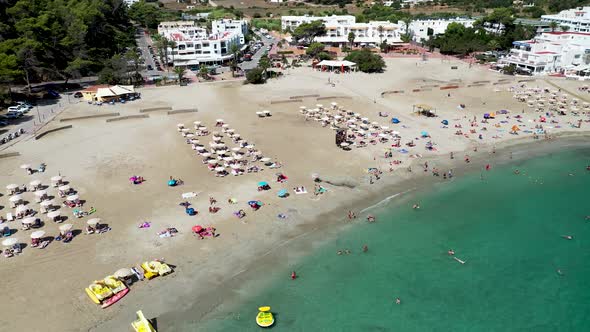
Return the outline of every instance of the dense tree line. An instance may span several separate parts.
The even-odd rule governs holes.
[[[535,28],[531,26],[527,26],[515,24],[515,21],[513,9],[505,8],[501,8],[495,10],[488,15],[476,21],[473,28],[469,28],[457,23],[451,23],[448,27],[445,33],[434,37],[427,42],[427,45],[432,48],[439,48],[441,53],[448,54],[465,55],[477,51],[481,51],[505,49],[511,48],[513,41],[531,39],[535,34]],[[485,30],[485,23],[496,24],[500,24],[504,26],[504,30],[496,33]]]
[[[21,82],[27,83],[57,79],[66,80],[98,72],[102,69],[105,61],[111,58],[114,54],[123,52],[125,48],[134,44],[134,31],[128,18],[127,9],[122,0],[2,0],[0,4],[0,78],[4,83]]]

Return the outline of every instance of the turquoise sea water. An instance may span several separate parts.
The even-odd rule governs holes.
[[[262,291],[253,293],[243,288],[242,303],[230,312],[218,311],[186,331],[259,331],[254,320],[257,306],[270,305],[276,317],[275,331],[590,331],[590,221],[583,218],[590,213],[590,172],[584,169],[590,162],[590,149],[553,154],[494,168],[484,174],[483,180],[478,172],[438,185],[409,199],[394,200],[376,211],[377,221],[374,225],[361,222],[347,230],[295,266],[300,278],[292,282],[287,269],[261,282],[268,282],[268,287]],[[463,266],[446,253],[451,247],[459,258],[467,262]],[[349,255],[337,256],[337,250],[348,248],[353,252]],[[410,208],[414,201],[420,201],[421,209],[417,211]],[[367,254],[361,251],[362,244],[368,244]],[[573,235],[573,240],[566,240],[560,235]],[[395,304],[395,297],[401,298],[401,304]],[[514,169],[520,169],[520,175],[514,175]]]

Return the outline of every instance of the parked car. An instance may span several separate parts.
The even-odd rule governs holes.
[[[8,107],[8,112],[16,112],[25,113],[29,112],[29,108],[25,106],[21,105],[17,105],[19,106],[14,106]]]
[[[22,117],[24,114],[22,112],[14,111],[10,111],[4,116],[8,119],[16,119]]]

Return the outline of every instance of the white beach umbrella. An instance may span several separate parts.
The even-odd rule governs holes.
[[[252,152],[254,155],[258,155],[257,156],[262,154],[262,152],[260,151],[256,151]]]
[[[51,181],[55,182],[60,181],[64,178],[61,176],[53,176],[51,179]]]
[[[241,148],[239,147],[235,147],[231,149],[232,151],[236,152],[241,150]]]
[[[195,135],[191,133],[190,133],[185,136],[188,138],[193,138]]]
[[[335,102],[331,102],[332,107],[333,106],[337,106],[338,104]]]
[[[381,126],[380,128],[384,130],[386,130],[390,128],[387,126]]]
[[[304,110],[308,107],[304,106],[300,106],[299,108],[303,110]]]
[[[45,190],[38,190],[34,192],[35,196],[39,197],[43,196],[47,194],[47,191]]]
[[[228,129],[227,132],[230,133],[235,133],[235,129]]]
[[[389,135],[382,133],[381,133],[377,135],[380,137],[385,138],[389,137],[387,136]]]
[[[24,164],[20,165],[21,170],[22,169],[26,169],[31,168],[31,165],[29,164]]]
[[[193,124],[198,126],[199,125],[203,122],[199,121],[194,121]]]
[[[21,224],[25,224],[29,225],[35,223],[36,219],[35,217],[26,217],[28,218],[24,218],[21,222],[23,223]]]
[[[3,240],[2,243],[3,246],[10,247],[18,243],[18,239],[16,238],[10,238]]]
[[[47,213],[47,217],[51,218],[55,218],[59,216],[60,216],[61,211],[57,210],[58,211],[54,211]]]
[[[39,204],[42,206],[46,207],[50,206],[55,202],[52,200],[47,200],[43,201]]]
[[[217,172],[221,172],[225,170],[225,167],[216,167],[215,170]]]
[[[30,185],[35,187],[41,184],[41,181],[39,180],[34,180],[29,183]]]
[[[248,149],[250,149],[254,148],[254,145],[250,144],[248,145],[246,145],[247,150]]]
[[[397,131],[393,131],[392,134],[394,135],[398,135],[401,133]]]
[[[238,164],[233,164],[229,166],[233,169],[239,169],[242,167]]]
[[[213,165],[217,164],[219,162],[216,160],[208,160],[207,163]]]
[[[17,184],[10,184],[6,186],[6,189],[11,190],[13,190],[19,187]]]
[[[321,104],[316,104],[316,107],[321,108],[324,106]]]
[[[202,146],[197,146],[194,148],[198,151],[202,151],[206,150],[206,148]]]
[[[239,160],[243,158],[243,156],[241,155],[234,155],[234,159]]]
[[[221,158],[225,161],[233,161],[234,159],[233,157],[229,156],[227,157],[226,157]]]
[[[60,191],[67,191],[71,189],[72,188],[68,185],[61,185],[63,186],[59,186],[58,189]]]
[[[179,123],[178,125],[177,123],[177,127],[182,128],[185,126],[183,123]]]
[[[272,159],[270,158],[267,157],[259,159],[263,162],[268,162]]]
[[[224,124],[223,123],[222,128],[228,128],[229,126],[229,124]]]
[[[222,140],[222,137],[217,136],[213,136],[213,140],[216,142],[218,142]]]
[[[9,199],[10,202],[17,202],[22,200],[22,196],[20,195],[13,195],[15,196],[11,196]]]
[[[37,230],[39,231],[32,232],[30,236],[31,236],[32,239],[38,239],[42,238],[45,234],[45,231],[41,230]]]
[[[93,218],[88,220],[87,219],[87,224],[91,226],[95,226],[101,221],[100,218]]]
[[[60,226],[59,225],[59,230],[63,232],[66,232],[72,229],[73,227],[73,225],[71,224],[65,224]]]
[[[28,206],[26,205],[21,205],[17,206],[15,210],[17,214],[20,213],[21,213],[25,212],[28,208]]]
[[[71,196],[67,196],[66,199],[68,201],[74,201],[79,199],[79,195],[69,195]]]
[[[356,128],[356,125],[353,124],[349,124],[348,127],[351,128]]]
[[[190,143],[197,144],[201,142],[197,139],[191,139],[190,141],[192,142]]]
[[[211,155],[212,154],[208,152],[204,152],[200,154],[204,157],[210,157]]]
[[[349,143],[344,142],[340,143],[341,148],[342,147],[346,147],[349,146]]]

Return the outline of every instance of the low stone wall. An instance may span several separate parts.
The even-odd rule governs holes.
[[[67,125],[69,126],[65,126],[59,127],[45,131],[40,133],[35,136],[35,140],[37,140],[43,137],[48,134],[59,131],[72,128],[73,126],[71,125]]]
[[[316,100],[320,100],[333,99],[352,99],[352,97],[350,96],[327,96],[323,97],[317,97]]]
[[[142,114],[140,115],[131,115],[120,117],[108,119],[106,120],[107,124],[108,122],[112,122],[131,119],[145,118],[149,118],[149,115],[147,114]]]
[[[0,154],[0,159],[13,157],[20,156],[20,153],[18,152],[10,152],[12,153],[8,153]]]
[[[166,107],[158,107],[150,108],[140,109],[139,112],[142,113],[157,111],[168,111],[172,110],[172,107],[168,107],[170,106]]]
[[[307,95],[293,96],[289,97],[289,99],[294,99],[311,98],[320,97],[320,95],[318,94],[311,94]]]
[[[175,110],[169,111],[166,113],[169,115],[185,113],[194,113],[199,111],[196,109],[177,109],[179,110]]]
[[[301,102],[304,100],[300,99],[291,99],[287,100],[275,100],[270,102],[270,104],[275,104],[288,103],[297,102]]]
[[[440,87],[440,90],[457,89],[460,87],[458,85],[447,85],[449,86],[444,86]]]
[[[119,116],[121,114],[119,113],[106,113],[104,114],[92,115],[75,117],[67,118],[60,119],[60,122],[64,122],[77,120],[90,119],[94,118],[111,117]]]
[[[404,90],[391,90],[387,91],[381,92],[381,95],[382,97],[389,94],[393,94],[404,93]]]

